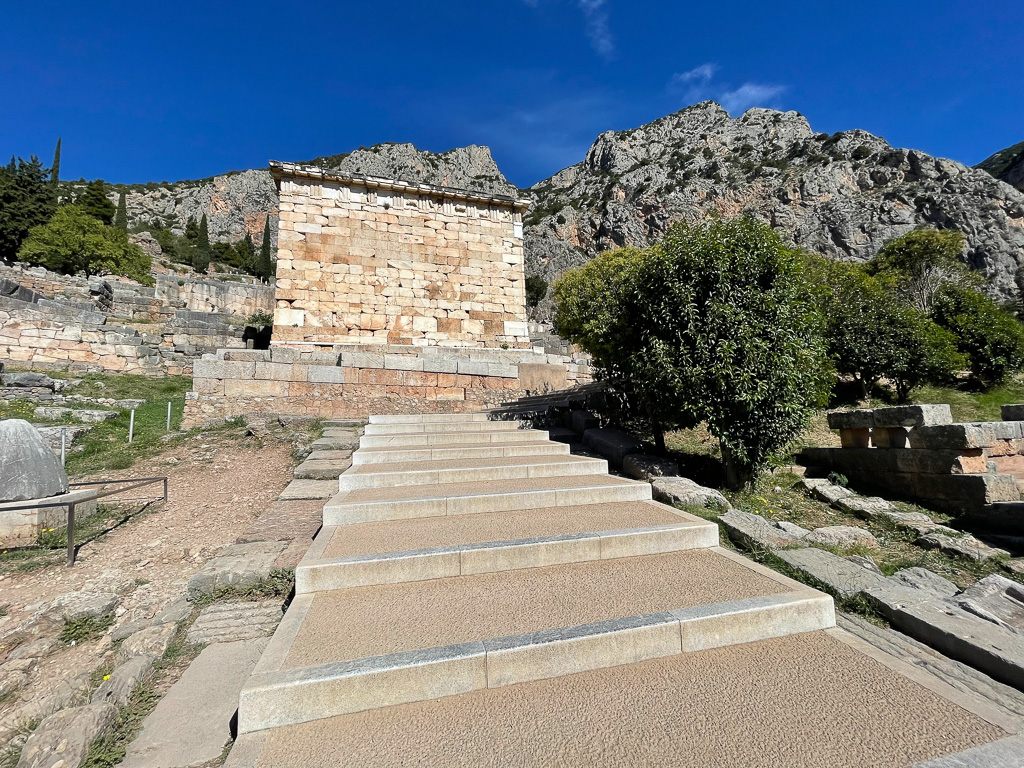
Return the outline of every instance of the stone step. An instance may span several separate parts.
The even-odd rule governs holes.
[[[832,598],[716,548],[549,566],[298,595],[240,697],[238,732],[242,733],[414,701],[426,700],[680,654],[833,627],[835,622]]]
[[[456,444],[462,444],[467,442],[501,444],[520,442],[531,442],[549,439],[549,433],[545,430],[522,429],[513,431],[479,432],[468,435],[461,433],[426,433],[406,435],[373,435],[363,436],[359,442],[360,447],[365,448],[408,446],[436,446]]]
[[[409,462],[402,463],[354,466],[339,477],[339,491],[405,485],[416,485],[588,474],[604,474],[608,472],[607,462],[602,459],[556,455],[547,456],[510,457],[499,459],[473,459]]]
[[[325,480],[332,480],[338,477],[352,465],[351,459],[337,460],[339,459],[322,460],[309,458],[296,467],[293,474],[296,479]]]
[[[324,506],[323,515],[324,524],[333,526],[421,518],[518,511],[589,504],[619,503],[650,500],[652,496],[651,484],[603,475],[584,475],[577,476],[557,476],[493,481],[447,482],[426,487],[419,485],[367,488],[339,492]]]
[[[489,413],[481,412],[476,413],[454,414],[408,414],[386,415],[370,415],[369,424],[396,424],[425,423],[460,423],[490,421]]]
[[[403,446],[372,448],[363,448],[352,454],[352,465],[375,464],[467,458],[496,458],[517,456],[566,455],[570,453],[570,447],[566,444],[545,441],[543,442],[520,442],[509,444],[489,444],[463,443],[434,447],[415,447]]]
[[[391,424],[368,424],[364,430],[364,435],[432,434],[445,433],[493,432],[514,431],[522,428],[521,423],[514,421],[480,421],[474,422],[397,423]]]

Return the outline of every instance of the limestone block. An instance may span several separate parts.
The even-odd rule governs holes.
[[[817,544],[840,548],[845,548],[859,545],[869,547],[877,547],[877,541],[872,533],[864,529],[853,526],[828,526],[815,529],[804,537],[804,542],[810,544]]]
[[[995,445],[997,441],[1019,439],[1024,436],[1020,421],[1004,421],[1002,422],[990,422],[955,424],[919,427],[910,432],[910,443],[912,448],[943,449],[968,449],[985,448]]]
[[[797,546],[805,532],[801,533],[787,530],[757,515],[734,509],[730,509],[719,517],[719,521],[733,541],[749,550],[756,550],[760,548],[776,549]]]
[[[925,405],[911,405],[872,409],[862,409],[843,411],[833,411],[828,414],[828,426],[833,429],[862,429],[876,427],[888,428],[905,427],[915,427],[952,424],[952,417],[949,405],[943,404],[929,404]]]
[[[79,765],[85,760],[90,743],[110,728],[119,710],[112,704],[105,703],[70,708],[55,713],[45,718],[29,737],[24,746],[17,768],[68,768]]]
[[[136,656],[149,655],[158,658],[162,657],[172,641],[177,629],[175,624],[169,623],[145,628],[133,634],[124,640],[116,655],[117,663],[123,663]]]
[[[275,327],[279,326],[292,327],[304,327],[306,314],[305,310],[277,307],[274,311],[274,323]]]
[[[677,477],[679,473],[679,465],[675,462],[665,458],[636,453],[626,456],[623,460],[623,471],[625,475],[641,480],[649,480],[660,477]]]
[[[283,363],[263,362],[257,362],[255,365],[254,377],[258,380],[289,381],[306,381],[306,367],[304,366]],[[299,373],[303,374],[300,379]]]
[[[870,444],[870,430],[867,428],[844,428],[840,430],[840,439],[843,448],[867,448]]]
[[[1001,418],[1005,421],[1024,421],[1024,404],[1009,404],[1001,406]]]
[[[68,480],[60,461],[33,426],[23,419],[7,419],[0,422],[0,500],[13,502],[42,499],[64,493],[68,490]]]
[[[843,598],[849,598],[863,591],[889,584],[885,577],[830,552],[812,547],[776,551],[776,555],[798,570],[803,572],[819,582],[828,586],[831,591]]]

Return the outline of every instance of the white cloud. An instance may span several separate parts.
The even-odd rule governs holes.
[[[669,84],[670,90],[683,90],[683,97],[686,102],[691,104],[710,99],[716,101],[733,116],[738,116],[750,108],[758,106],[767,107],[775,106],[778,98],[787,88],[783,85],[764,83],[747,82],[735,87],[714,81],[719,68],[715,63],[705,63],[685,72],[672,74]]]
[[[672,76],[672,81],[674,84],[695,83],[706,83],[711,80],[718,69],[718,65],[713,63],[704,63],[684,73],[677,73]]]
[[[586,31],[592,46],[599,55],[606,59],[613,58],[615,51],[615,43],[610,31],[608,15],[605,5],[607,0],[577,0],[578,4],[584,15],[586,23]]]
[[[769,84],[761,84],[748,82],[733,90],[726,91],[720,94],[719,102],[727,112],[734,116],[741,114],[750,108],[760,106],[770,106],[776,103],[776,99],[785,91],[785,86]]]

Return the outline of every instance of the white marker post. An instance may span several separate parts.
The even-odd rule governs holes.
[[[61,463],[64,467],[66,463],[66,428],[61,428]]]
[[[132,409],[130,415],[130,421],[129,430],[128,443],[131,444],[133,440],[134,423],[135,415],[135,409]]]
[[[168,432],[170,431],[171,421],[171,403],[172,402],[168,401],[167,406],[166,430]]]

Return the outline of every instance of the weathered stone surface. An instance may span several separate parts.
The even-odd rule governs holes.
[[[724,495],[714,489],[702,486],[690,479],[681,477],[665,477],[654,479],[651,484],[654,497],[669,504],[694,505],[706,507],[716,507],[724,510],[730,509],[731,505]]]
[[[44,636],[37,639],[19,646],[11,651],[7,655],[7,659],[11,660],[32,659],[38,659],[47,655],[51,650],[57,646],[59,642],[57,638],[53,636]]]
[[[91,704],[100,704],[104,703],[121,706],[127,703],[135,687],[146,680],[150,676],[157,657],[152,654],[140,654],[130,658],[115,668],[108,678],[102,682],[91,697]]]
[[[631,454],[623,458],[623,472],[628,476],[642,480],[648,480],[659,477],[674,477],[679,475],[679,466],[676,462],[660,457],[643,454]]]
[[[940,533],[929,532],[918,539],[915,544],[930,549],[940,549],[943,553],[958,556],[977,561],[981,561],[995,557],[1008,556],[1008,552],[1002,549],[991,547],[970,535],[966,535],[956,538]]]
[[[885,578],[859,565],[827,551],[811,547],[806,547],[801,549],[781,550],[775,554],[795,568],[823,584],[840,597],[847,598],[874,587],[882,586],[888,583]]]
[[[279,500],[286,501],[316,499],[327,499],[338,493],[338,480],[292,480],[280,495]]]
[[[1005,421],[1024,421],[1024,404],[1007,404],[1001,406],[1001,419]]]
[[[58,459],[33,426],[26,421],[19,419],[0,420],[0,501],[22,501],[43,499],[67,492],[68,482],[66,474]]]
[[[238,602],[216,603],[204,609],[187,632],[187,642],[198,644],[221,643],[252,639],[272,635],[284,615],[280,602],[262,602],[240,601]]]
[[[192,613],[192,606],[184,596],[168,604],[157,613],[153,619],[153,624],[160,624],[177,623],[187,618]]]
[[[763,548],[774,549],[796,545],[800,543],[802,535],[791,532],[777,526],[757,515],[735,509],[731,509],[719,517],[719,521],[733,541],[747,549],[756,549]]]
[[[927,594],[931,597],[950,597],[958,593],[959,589],[954,583],[927,569],[920,567],[912,567],[899,570],[891,576],[890,580],[904,586],[919,590]]]
[[[112,723],[117,713],[117,708],[111,704],[92,704],[61,711],[46,717],[27,740],[16,768],[77,768],[85,758],[91,741],[101,735]]]
[[[884,575],[881,570],[872,558],[859,555],[848,555],[845,559],[870,571],[879,575]]]
[[[286,546],[288,542],[254,542],[226,546],[200,571],[191,578],[188,585],[188,595],[193,598],[203,594],[212,593],[222,588],[230,586],[243,587],[257,582],[269,576],[275,566],[275,562]]]
[[[828,526],[815,529],[804,537],[804,542],[810,544],[816,544],[843,549],[859,545],[869,547],[877,547],[877,541],[872,533],[866,530],[852,526]]]
[[[816,498],[830,504],[835,504],[842,499],[854,496],[854,492],[844,487],[827,482],[815,486],[812,490],[812,495]]]
[[[300,464],[294,471],[295,479],[312,480],[332,480],[337,481],[339,475],[351,466],[350,454],[344,459],[319,460],[310,458]]]
[[[643,452],[644,446],[642,442],[624,431],[612,428],[595,428],[587,430],[584,434],[584,442],[587,447],[608,459],[609,463],[617,468],[621,468],[626,455]]]
[[[921,427],[913,430],[910,435],[911,448],[940,449],[971,449],[992,447],[998,440],[1013,440],[1022,438],[1021,421],[1003,421],[1001,422],[984,422],[953,424]]]
[[[231,643],[216,643],[204,649],[145,720],[141,734],[129,745],[122,768],[145,768],[202,765],[219,758],[225,745],[232,736],[231,721],[238,704],[241,688],[251,673],[268,641],[261,638]]]
[[[835,429],[893,428],[951,424],[953,422],[950,406],[946,404],[927,404],[923,405],[911,405],[882,408],[832,411],[827,415],[829,427]]]
[[[56,382],[50,377],[38,372],[11,372],[3,374],[0,378],[4,386],[24,388],[43,388],[55,391],[57,387]]]
[[[172,640],[176,631],[176,626],[172,624],[165,624],[148,627],[135,633],[124,640],[117,654],[118,662],[124,662],[136,656],[143,655],[150,655],[158,658],[162,657]]]
[[[849,496],[837,501],[835,505],[840,510],[851,514],[855,514],[866,519],[873,519],[881,514],[890,512],[893,508],[891,503],[881,497],[871,497]]]
[[[116,593],[80,591],[66,594],[55,599],[50,610],[61,616],[66,621],[72,621],[88,617],[100,617],[113,611],[120,601],[119,597]]]
[[[1024,635],[1024,585],[997,574],[992,574],[979,581],[965,590],[954,600],[959,607],[985,620],[1004,628]]]

